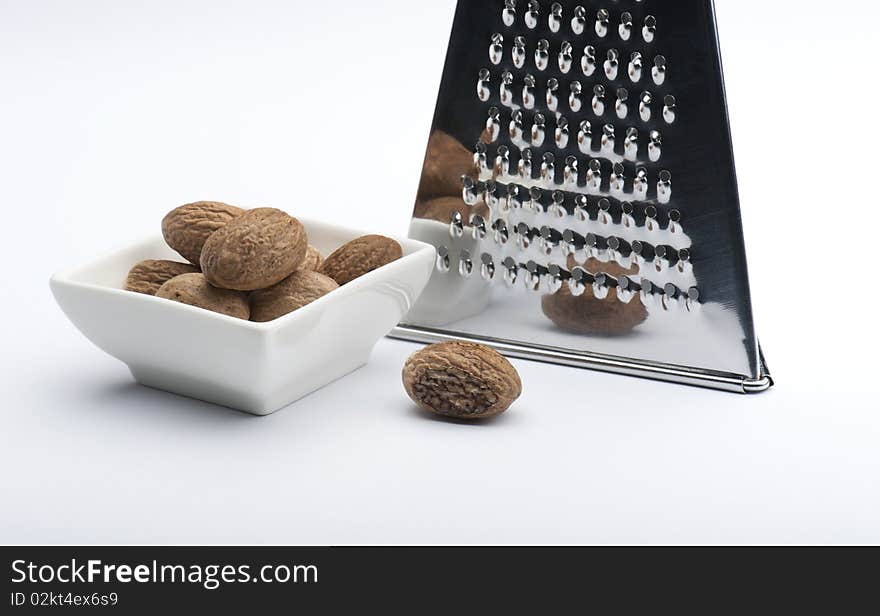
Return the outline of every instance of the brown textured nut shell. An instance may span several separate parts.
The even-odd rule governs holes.
[[[245,210],[225,203],[209,201],[201,201],[181,206],[171,211],[163,218],[162,225],[163,236],[167,244],[187,260],[198,266],[200,262],[200,257],[203,247],[209,236],[235,218],[243,214]]]
[[[309,270],[298,270],[279,283],[269,288],[252,292],[250,298],[250,320],[258,322],[264,322],[272,320],[299,309],[338,288],[338,284],[331,278],[317,272]]]
[[[545,315],[557,326],[573,333],[618,336],[626,334],[646,320],[648,313],[644,305],[636,298],[626,304],[617,300],[615,288],[611,290],[605,299],[599,299],[588,293],[578,297],[572,295],[566,284],[558,292],[552,295],[545,295],[542,299],[542,309]]]
[[[496,416],[506,411],[521,394],[522,386],[520,378],[514,367],[499,353],[486,346],[464,342],[446,342],[428,346],[409,357],[404,366],[402,373],[404,388],[412,400],[422,408],[440,415],[462,419],[483,419]]]
[[[615,277],[619,277],[624,275],[635,276],[639,274],[639,265],[632,265],[629,269],[615,262],[602,262],[594,258],[590,258],[583,264],[578,264],[573,256],[569,256],[567,260],[568,269],[571,270],[576,266],[580,266],[590,273],[595,274],[602,272]]]
[[[402,257],[402,249],[399,243],[392,239],[381,235],[367,235],[352,240],[336,250],[326,258],[318,271],[332,278],[341,286],[367,273],[394,261]]]
[[[488,207],[483,203],[476,206],[469,206],[465,204],[461,197],[441,197],[426,201],[421,201],[417,202],[414,213],[414,217],[429,220],[433,220],[447,224],[451,222],[453,213],[457,212],[461,214],[465,222],[469,222],[471,215],[479,215],[485,218],[490,214]]]
[[[164,283],[155,296],[210,310],[216,312],[247,320],[250,314],[247,294],[242,292],[218,288],[210,285],[202,273],[191,273],[178,276]]]
[[[303,270],[318,271],[324,259],[323,255],[312,245],[308,245],[305,257],[304,258],[298,269]]]
[[[473,153],[453,137],[443,131],[435,130],[429,138],[425,161],[418,191],[418,200],[429,200],[437,197],[457,195],[461,193],[462,187],[461,177],[465,175],[474,176],[475,172]]]
[[[188,263],[183,263],[167,260],[145,260],[136,264],[128,273],[124,288],[129,291],[150,295],[155,295],[163,284],[174,277],[187,273],[198,273],[198,268]]]
[[[247,291],[265,288],[276,284],[298,269],[305,258],[308,242],[305,230],[299,221],[280,210],[272,208],[256,208],[246,212],[214,233],[205,244],[201,256],[201,268],[208,282],[215,286],[229,289]]]

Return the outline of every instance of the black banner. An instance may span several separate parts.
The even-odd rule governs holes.
[[[737,607],[750,613],[757,607],[788,613],[797,603],[839,614],[862,613],[878,601],[869,594],[876,582],[873,567],[861,565],[871,556],[867,550],[652,548],[378,548],[217,547],[0,547],[4,570],[0,614],[14,614],[49,610],[57,612],[138,614],[185,609],[254,612],[301,610],[315,613],[357,613],[366,608],[398,607],[413,612],[445,610],[463,614],[488,609],[492,615],[504,607],[517,613],[527,605],[534,605],[538,614],[577,613],[605,606],[599,613],[622,613],[649,608],[691,609],[707,615]]]

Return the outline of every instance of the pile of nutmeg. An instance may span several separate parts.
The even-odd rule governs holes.
[[[166,260],[146,260],[135,265],[127,275],[125,290],[153,295],[235,317],[258,322],[270,321],[301,308],[360,276],[402,257],[402,248],[395,240],[379,235],[367,235],[348,242],[325,258],[310,244],[304,227],[297,219],[278,209],[265,207],[247,210],[220,202],[202,201],[180,206],[166,215],[161,223],[164,240],[189,263]]]

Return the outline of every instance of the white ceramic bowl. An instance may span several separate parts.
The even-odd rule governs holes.
[[[127,364],[136,380],[145,385],[261,415],[275,411],[365,364],[375,343],[401,321],[424,288],[432,272],[436,253],[432,246],[415,240],[395,238],[403,248],[403,258],[357,279],[293,313],[263,324],[250,322],[168,300],[126,291],[122,288],[129,269],[142,259],[182,259],[157,236],[87,265],[53,275],[49,283],[59,305],[76,327],[99,348]],[[366,233],[302,219],[311,243],[326,256],[341,244]]]

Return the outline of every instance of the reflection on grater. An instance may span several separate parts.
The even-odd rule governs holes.
[[[437,269],[426,292],[394,335],[427,342],[454,338],[487,342],[507,354],[742,392],[761,391],[773,384],[762,359],[753,324],[736,183],[713,6],[710,0],[602,2],[461,1],[458,6],[410,233],[438,247]]]

